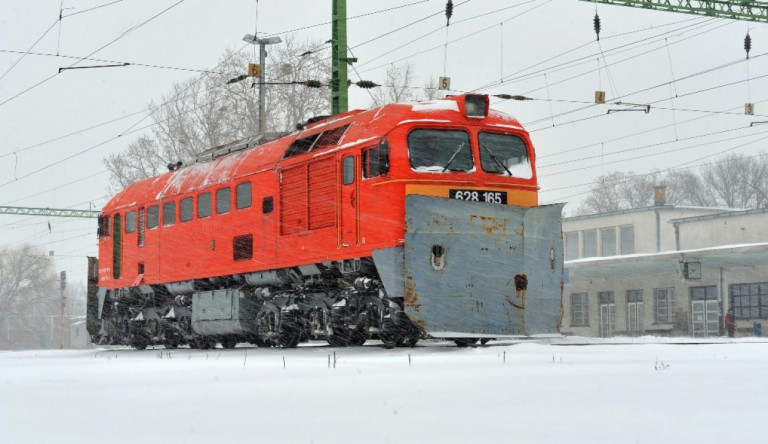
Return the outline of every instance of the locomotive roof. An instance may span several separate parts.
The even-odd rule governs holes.
[[[135,182],[114,196],[104,207],[104,213],[131,207],[140,202],[146,203],[219,185],[229,184],[246,175],[267,170],[275,170],[286,151],[296,139],[310,136],[350,123],[349,128],[336,146],[317,150],[318,155],[380,138],[398,125],[418,122],[431,123],[475,123],[462,114],[462,99],[466,96],[456,96],[443,99],[405,104],[391,104],[365,111],[357,110],[334,116],[308,125],[304,130],[292,133],[279,139],[221,156],[209,161],[200,162],[150,178]],[[484,124],[502,128],[524,130],[516,119],[498,111],[490,110],[488,116],[482,120]]]

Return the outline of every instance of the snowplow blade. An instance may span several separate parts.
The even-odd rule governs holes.
[[[562,314],[563,248],[561,222],[562,204],[528,208],[472,202],[416,195],[408,195],[406,201],[406,231],[403,255],[405,312],[420,329],[434,337],[529,335],[558,332]]]

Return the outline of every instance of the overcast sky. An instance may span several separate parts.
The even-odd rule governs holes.
[[[446,34],[443,0],[348,0],[348,17],[401,6],[409,6],[349,20],[348,43],[358,60],[357,69],[363,79],[383,83],[388,64],[411,62],[417,75],[413,86],[421,86],[431,77],[448,74],[456,91],[522,94],[538,100],[524,102],[493,100],[493,107],[515,115],[529,129],[537,151],[542,202],[574,202],[566,208],[573,211],[595,177],[615,170],[640,173],[713,161],[722,152],[760,153],[768,147],[768,125],[749,127],[752,121],[768,121],[768,58],[768,25],[597,4],[602,26],[599,44],[592,27],[596,4],[572,0],[456,0],[452,23]],[[198,75],[189,71],[136,66],[56,72],[83,57],[197,70],[212,69],[224,49],[241,49],[245,33],[285,36],[292,29],[294,37],[322,43],[330,38],[331,0],[259,0],[249,0],[125,0],[89,11],[111,0],[63,0],[65,18],[58,24],[60,0],[3,0],[0,9],[0,205],[100,209],[106,201],[107,174],[101,159],[122,149],[142,132],[115,137],[134,125],[146,126],[145,104],[168,93],[172,85]],[[14,247],[26,242],[55,253],[57,270],[68,270],[72,281],[84,281],[86,255],[96,255],[95,220],[62,219],[0,215],[0,245]],[[627,107],[614,105],[590,106],[596,89],[606,90],[609,100],[652,105],[651,112],[606,112]],[[350,89],[350,108],[368,108],[372,100],[364,91]],[[746,63],[743,42],[748,29],[752,38],[751,59]],[[744,102],[756,102],[756,116],[743,116]],[[22,54],[43,36],[31,51],[75,58]],[[100,124],[105,124],[69,137],[61,137]],[[78,66],[100,64],[83,60]],[[706,74],[698,73],[731,64]]]

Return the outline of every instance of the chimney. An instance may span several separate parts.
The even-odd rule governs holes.
[[[662,185],[657,185],[659,186],[654,186],[654,206],[661,206],[666,205],[666,186]]]

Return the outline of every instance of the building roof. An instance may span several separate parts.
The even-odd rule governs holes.
[[[768,208],[758,208],[760,209],[740,210],[731,210],[713,214],[699,216],[695,216],[683,218],[672,219],[667,222],[674,224],[693,222],[710,219],[739,216],[761,214],[768,213]]]
[[[676,205],[655,205],[651,206],[636,208],[615,211],[568,217],[563,219],[564,222],[569,221],[582,220],[617,215],[650,211],[661,209],[668,210],[699,211],[705,210],[729,213],[732,212],[742,212],[745,210],[737,210],[724,208],[692,206]]]

